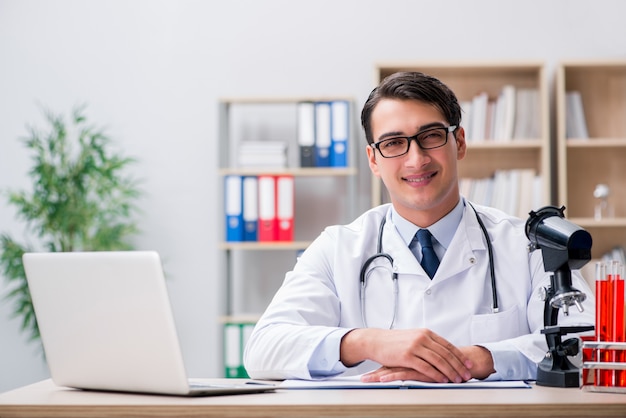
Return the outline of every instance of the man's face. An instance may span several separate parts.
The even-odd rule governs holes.
[[[369,165],[373,173],[382,180],[388,190],[393,204],[400,215],[421,227],[429,226],[450,212],[458,202],[459,196],[457,161],[465,157],[466,147],[463,128],[459,128],[453,133],[449,133],[447,143],[439,148],[423,150],[412,140],[407,154],[393,158],[385,158],[370,146],[367,147]],[[414,100],[382,99],[376,106],[371,115],[371,126],[374,142],[389,138],[391,134],[399,136],[412,136],[434,123],[446,127],[450,125],[440,111],[430,104]]]

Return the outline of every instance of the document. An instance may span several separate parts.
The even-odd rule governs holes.
[[[338,377],[320,380],[285,380],[277,386],[280,389],[380,389],[384,388],[389,389],[453,389],[516,388],[531,388],[531,385],[526,382],[521,380],[513,381],[485,381],[472,379],[464,383],[432,383],[417,381],[368,382],[360,382],[360,376],[352,376],[348,377]]]

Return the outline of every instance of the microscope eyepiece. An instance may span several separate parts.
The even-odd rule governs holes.
[[[546,265],[546,271],[553,271],[566,261],[572,269],[578,269],[591,259],[592,238],[588,232],[579,226],[565,219],[564,214],[565,207],[546,206],[536,211],[531,211],[525,227],[526,235],[530,241],[532,249],[542,249],[544,253],[544,261]],[[555,266],[552,261],[559,263]]]

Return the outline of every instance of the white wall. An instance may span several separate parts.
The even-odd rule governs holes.
[[[134,174],[144,180],[142,235],[135,240],[137,249],[157,249],[163,256],[170,278],[169,285],[187,366],[192,376],[221,374],[217,342],[217,243],[223,232],[216,230],[215,220],[222,215],[216,171],[216,100],[222,96],[301,95],[347,95],[362,103],[372,87],[375,62],[417,60],[541,59],[552,68],[561,58],[626,58],[626,38],[622,23],[626,4],[620,0],[536,0],[514,1],[492,0],[352,0],[320,0],[310,1],[268,0],[203,1],[179,0],[0,0],[0,190],[27,188],[29,157],[17,139],[26,133],[25,123],[42,125],[39,104],[67,114],[74,105],[87,102],[90,121],[109,127],[108,131],[125,154],[139,157]],[[0,300],[0,392],[48,377],[42,358],[19,331],[19,321],[9,318],[10,307],[5,299]],[[24,227],[0,195],[0,230],[20,237]],[[0,279],[0,298],[6,294],[6,282]]]

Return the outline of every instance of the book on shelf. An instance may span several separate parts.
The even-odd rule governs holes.
[[[537,175],[534,169],[514,169],[512,170],[496,170],[492,177],[482,178],[460,178],[459,183],[460,193],[470,201],[499,209],[511,215],[522,218],[526,218],[531,210],[536,209],[541,204],[542,188],[541,176]]]
[[[471,132],[472,128],[472,100],[460,100],[459,104],[461,108],[461,126],[465,129],[466,142],[471,140],[469,136]]]
[[[480,142],[484,141],[507,142],[513,140],[540,138],[540,106],[538,90],[533,88],[517,88],[511,85],[505,85],[496,99],[490,99],[485,91],[476,95],[470,100],[459,102],[464,112],[463,124],[468,142]]]
[[[493,137],[498,141],[506,142],[512,140],[514,135],[514,128],[516,109],[515,111],[516,99],[516,90],[514,85],[505,85],[498,96],[496,114],[497,119],[496,123],[497,129]]]
[[[578,91],[570,91],[566,93],[566,138],[588,139],[588,132],[586,122],[585,115],[581,93]]]
[[[510,198],[509,188],[510,180],[510,170],[496,170],[492,178],[488,178],[478,179],[477,181],[488,183],[492,183],[494,192],[491,196],[475,196],[476,201],[504,211],[509,213],[507,205]]]
[[[486,127],[487,111],[489,98],[486,92],[482,92],[474,96],[471,105],[471,114],[472,118],[471,125],[471,130],[469,134],[469,140],[474,142],[485,141],[486,137]]]
[[[515,118],[513,136],[514,139],[531,139],[539,137],[539,94],[537,89],[533,88],[518,88],[516,92],[515,107]]]
[[[465,100],[460,102],[463,113],[462,124],[466,133],[467,142],[481,142],[485,141],[506,142],[516,139],[531,138],[539,137],[539,112],[538,91],[534,89],[517,89],[512,85],[505,85],[497,97],[491,99],[485,91],[476,95],[470,100]]]
[[[508,170],[508,181],[509,189],[507,190],[508,194],[508,198],[505,203],[504,212],[512,214],[520,217],[520,205],[521,204],[520,197],[521,192],[520,188],[521,178],[521,174],[522,170],[517,169],[513,170]],[[532,171],[534,175],[534,170],[532,170]]]
[[[519,182],[518,205],[518,214],[517,216],[523,219],[527,218],[531,210],[536,210],[543,206],[541,201],[542,189],[541,178],[535,174],[535,171],[531,169],[526,169],[524,170],[519,170]],[[539,179],[536,185],[535,183],[535,179]]]
[[[495,133],[496,117],[496,108],[497,104],[496,101],[489,100],[487,104],[486,115],[485,136],[485,140],[494,140]]]

